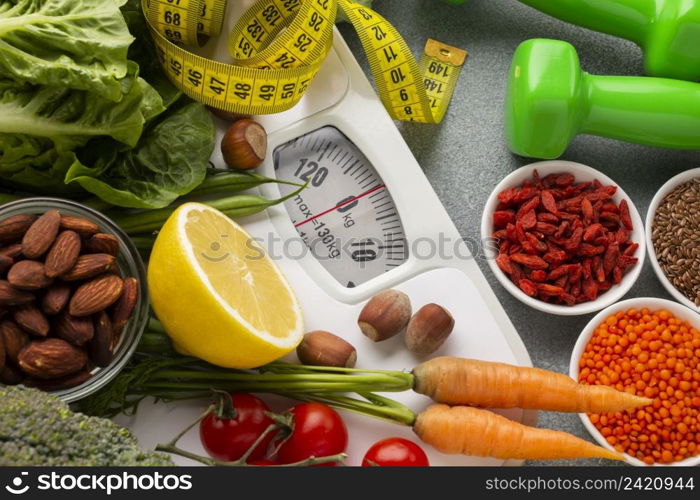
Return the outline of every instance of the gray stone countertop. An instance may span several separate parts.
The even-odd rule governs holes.
[[[415,54],[420,54],[427,37],[470,50],[470,54],[447,115],[441,125],[398,124],[402,134],[463,237],[478,240],[482,208],[489,194],[500,180],[515,169],[533,161],[512,155],[505,146],[502,123],[502,110],[507,74],[513,52],[519,43],[530,38],[549,38],[566,40],[577,48],[583,69],[593,74],[612,75],[643,75],[641,50],[629,42],[574,26],[549,17],[514,0],[472,0],[461,6],[446,5],[437,0],[375,0],[374,8],[397,27]],[[589,136],[579,136],[561,158],[590,165],[614,179],[631,197],[644,218],[652,197],[665,181],[679,172],[700,166],[700,151],[674,151],[640,146]],[[484,260],[479,265],[524,341],[535,366],[566,373],[571,352],[578,335],[592,316],[562,317],[542,313],[530,308],[511,296],[496,280]],[[567,431],[591,440],[577,416],[542,412],[539,419],[539,426]],[[627,297],[644,296],[669,297],[646,261],[641,276]],[[358,39],[349,25],[342,24],[341,32],[367,73],[368,67]],[[552,465],[610,465],[609,461],[595,460],[546,462]]]

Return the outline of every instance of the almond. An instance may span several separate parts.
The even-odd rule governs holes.
[[[10,257],[5,255],[0,254],[0,274],[4,274],[5,273],[11,268],[14,263],[14,259]]]
[[[56,336],[78,346],[82,346],[92,338],[94,334],[93,321],[88,317],[79,318],[71,316],[66,310],[53,320],[52,331]]]
[[[16,260],[22,256],[22,243],[15,243],[10,245],[0,248],[0,255],[6,256]]]
[[[132,315],[138,299],[139,289],[139,284],[137,278],[129,277],[123,280],[123,290],[121,295],[112,308],[112,316],[111,318],[115,331],[119,332],[126,324]]]
[[[123,289],[123,282],[121,278],[113,274],[107,274],[85,283],[78,288],[73,295],[69,304],[69,312],[72,316],[79,317],[88,316],[103,310],[110,306],[119,299]]]
[[[36,215],[26,214],[19,215],[15,215],[0,221],[0,243],[10,243],[20,241],[26,232],[37,219]]]
[[[20,350],[30,341],[28,336],[13,320],[5,320],[0,323],[0,337],[2,342],[4,343],[6,358],[16,364]]]
[[[85,249],[86,253],[104,253],[116,256],[119,251],[119,241],[114,235],[103,233],[97,233],[88,239],[85,244]]]
[[[71,287],[68,283],[58,282],[50,286],[46,291],[41,301],[41,310],[48,315],[55,315],[62,311],[68,302],[72,291]]]
[[[110,364],[113,358],[113,350],[114,344],[113,340],[115,331],[108,314],[104,311],[100,311],[94,318],[94,336],[88,344],[88,351],[90,359],[97,367],[105,367]]]
[[[4,338],[0,336],[0,372],[4,369],[6,361],[6,352]]]
[[[87,219],[80,217],[63,215],[60,220],[60,228],[66,230],[74,231],[85,237],[91,236],[99,231],[99,226],[95,223]]]
[[[21,383],[24,379],[24,374],[19,370],[13,367],[12,365],[6,364],[2,370],[0,370],[0,384],[11,385],[17,385]]]
[[[60,279],[67,281],[76,281],[91,278],[108,270],[117,259],[112,255],[101,253],[96,254],[89,254],[80,256],[76,262],[75,266],[66,273],[60,276]]]
[[[22,238],[22,251],[25,256],[30,259],[35,259],[46,253],[54,241],[59,229],[61,217],[58,211],[54,210],[48,210],[31,225]]]
[[[18,262],[12,266],[8,272],[8,280],[12,286],[21,290],[37,290],[48,287],[52,283],[52,279],[46,276],[45,271],[45,267],[41,262],[30,260],[24,260]]]
[[[34,295],[26,291],[20,290],[14,287],[6,280],[0,280],[0,306],[12,306],[25,304],[34,300]]]
[[[61,339],[51,338],[44,340],[31,342],[19,353],[19,364],[21,369],[30,376],[45,379],[67,376],[81,370],[87,364],[87,356],[84,350],[78,348]]]
[[[72,269],[76,263],[81,251],[81,240],[80,236],[77,232],[70,230],[65,230],[58,235],[47,256],[45,262],[45,270],[46,276],[53,278],[65,273]]]
[[[45,391],[56,391],[69,389],[80,385],[90,379],[92,375],[88,370],[84,369],[76,373],[62,377],[56,378],[44,379],[31,377],[24,380],[24,386],[35,388]]]
[[[33,304],[28,304],[15,309],[14,314],[14,319],[17,324],[25,330],[30,333],[44,337],[48,335],[49,329],[49,324],[47,319],[41,311]]]

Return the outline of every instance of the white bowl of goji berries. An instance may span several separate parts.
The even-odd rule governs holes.
[[[481,233],[489,266],[503,286],[515,297],[537,310],[558,315],[582,315],[598,311],[620,300],[631,288],[639,276],[646,251],[644,225],[638,211],[629,197],[612,179],[591,167],[578,163],[556,160],[534,163],[520,168],[503,179],[489,197],[482,216]]]

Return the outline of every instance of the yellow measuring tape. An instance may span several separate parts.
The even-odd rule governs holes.
[[[188,96],[205,104],[229,112],[252,115],[277,113],[289,109],[301,99],[332,46],[334,22],[339,7],[355,28],[366,53],[381,100],[393,119],[437,124],[444,116],[466,57],[466,51],[429,39],[419,64],[417,63],[404,40],[393,26],[373,10],[348,0],[258,0],[239,20],[229,35],[228,48],[234,62],[229,64],[201,57],[184,49],[182,45],[198,45],[206,37],[220,35],[226,7],[226,0],[142,0],[142,5],[164,69],[174,84]]]

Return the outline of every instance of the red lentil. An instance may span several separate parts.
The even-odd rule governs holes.
[[[579,362],[581,383],[607,385],[635,394],[653,398],[653,403],[645,407],[613,414],[589,415],[591,421],[613,447],[648,464],[676,462],[700,454],[700,348],[700,331],[664,310],[656,311],[630,309],[610,316],[597,327]]]

